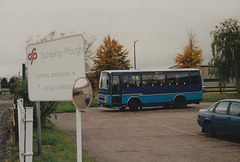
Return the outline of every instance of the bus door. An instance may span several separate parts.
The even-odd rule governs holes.
[[[121,88],[120,79],[120,75],[112,75],[112,88],[111,86],[112,91],[111,95],[113,96],[111,96],[112,100],[112,106],[119,106],[117,105],[121,106],[122,104],[122,95]]]

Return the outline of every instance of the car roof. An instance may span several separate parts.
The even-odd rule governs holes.
[[[235,102],[240,102],[240,99],[224,99],[219,101],[220,102],[224,101]]]

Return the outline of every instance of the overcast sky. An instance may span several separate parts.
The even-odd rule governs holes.
[[[129,50],[129,57],[133,67],[133,44],[135,40],[140,40],[136,44],[137,64],[137,68],[143,69],[150,68],[165,68],[174,65],[174,59],[178,53],[182,52],[183,47],[187,42],[187,31],[193,30],[196,34],[197,45],[203,50],[204,65],[211,60],[212,55],[210,46],[212,40],[209,33],[213,30],[216,25],[228,18],[235,18],[240,20],[240,0],[117,0],[40,0],[0,0],[0,77],[6,77],[17,76],[20,70],[21,64],[26,62],[26,56],[25,47],[27,46],[26,41],[29,37],[39,35],[43,36],[54,30],[68,34],[74,32],[77,34],[86,32],[88,36],[96,36],[95,49],[99,46],[105,36],[109,35]]]

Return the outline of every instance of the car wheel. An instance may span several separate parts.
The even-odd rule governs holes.
[[[207,137],[214,137],[216,134],[215,130],[211,122],[207,122],[205,125],[205,133]]]
[[[173,108],[183,108],[185,106],[186,102],[184,98],[185,97],[177,97],[174,101]]]

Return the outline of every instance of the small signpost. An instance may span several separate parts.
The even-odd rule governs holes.
[[[40,101],[72,101],[73,84],[77,84],[75,82],[77,78],[86,76],[85,67],[84,39],[82,35],[75,35],[73,36],[67,37],[39,43],[31,44],[27,46],[26,55],[27,55],[28,79],[28,87],[29,99],[32,101],[36,101],[40,103]],[[81,128],[81,114],[80,110],[76,109],[76,113],[77,136],[77,144],[79,140],[81,146],[81,130],[79,132],[79,126]],[[78,161],[82,161],[81,147],[78,150]],[[40,106],[37,107],[40,109]]]

